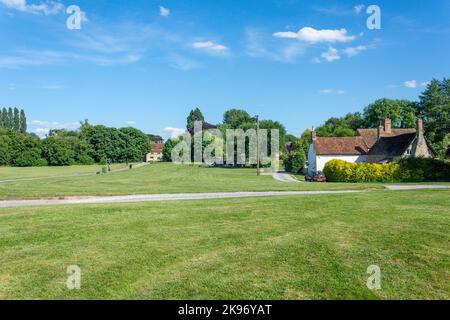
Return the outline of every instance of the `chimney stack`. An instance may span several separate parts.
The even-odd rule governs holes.
[[[382,136],[383,126],[382,127],[381,122],[377,129],[377,141],[379,141],[380,140]]]
[[[417,122],[417,134],[423,133],[423,121],[420,117]]]
[[[392,125],[391,120],[388,116],[384,121],[384,129],[385,133],[390,134],[392,133]]]

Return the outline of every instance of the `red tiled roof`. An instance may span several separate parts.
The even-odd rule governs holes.
[[[363,137],[357,136],[355,137],[319,137],[314,141],[314,145],[317,155],[366,155],[369,149]]]
[[[160,143],[153,143],[149,144],[151,145],[151,152],[154,153],[162,153],[164,148],[164,144]]]

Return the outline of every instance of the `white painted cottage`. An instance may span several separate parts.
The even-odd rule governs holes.
[[[383,123],[376,129],[358,129],[356,137],[317,137],[315,130],[312,131],[311,140],[308,156],[308,174],[311,175],[315,172],[323,170],[327,162],[334,159],[342,160],[353,163],[361,162],[376,163],[384,163],[394,161],[403,157],[434,157],[435,153],[425,139],[423,129],[423,123],[421,119],[418,119],[417,128],[409,128],[393,129],[389,118],[386,118]]]

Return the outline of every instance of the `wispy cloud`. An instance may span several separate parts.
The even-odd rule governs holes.
[[[366,46],[360,45],[359,46],[353,47],[349,47],[342,50],[342,52],[346,54],[348,57],[352,57],[357,55],[363,51],[364,51],[367,49]]]
[[[0,0],[0,3],[7,7],[11,9],[35,14],[50,15],[58,14],[64,10],[64,6],[61,2],[57,1],[49,0],[45,2],[41,2],[36,4],[28,4],[26,0]]]
[[[168,17],[170,14],[170,10],[162,6],[159,7],[160,11],[160,16],[164,17]]]
[[[363,4],[361,4],[356,6],[355,5],[354,10],[356,14],[360,14],[365,7],[365,5]]]
[[[123,54],[111,56],[106,55],[74,53],[66,51],[53,51],[49,50],[45,51],[33,50],[16,50],[9,56],[0,57],[0,68],[13,69],[18,69],[30,66],[38,66],[59,64],[67,62],[79,61],[80,62],[93,63],[100,66],[108,66],[120,64],[129,64],[134,63],[142,59],[142,56],[138,54]]]
[[[227,46],[213,42],[214,41],[201,41],[197,42],[193,42],[192,47],[195,49],[201,50],[210,54],[215,55],[225,55],[229,53],[229,49]]]
[[[169,64],[174,68],[183,71],[188,71],[200,68],[201,67],[200,63],[192,59],[188,58],[183,55],[176,53],[171,53],[168,57]]]
[[[364,4],[360,4],[352,7],[351,5],[347,6],[347,5],[323,6],[317,6],[313,8],[316,11],[322,14],[336,16],[353,16],[356,14],[360,14],[365,7],[365,5]]]
[[[332,30],[330,29],[317,30],[311,27],[305,27],[296,32],[287,31],[285,32],[277,32],[272,35],[275,37],[280,38],[295,39],[309,43],[315,44],[324,42],[329,43],[344,42],[348,42],[353,41],[356,37],[348,34],[347,30],[345,28]]]
[[[300,42],[294,42],[284,43],[274,42],[274,40],[266,38],[263,31],[256,29],[250,28],[246,30],[246,45],[247,43],[246,52],[248,56],[266,59],[286,63],[292,63],[296,61],[298,57],[302,55],[305,51],[305,45]]]
[[[321,94],[332,95],[332,94],[337,95],[341,95],[345,94],[345,91],[340,89],[324,89],[319,91]]]

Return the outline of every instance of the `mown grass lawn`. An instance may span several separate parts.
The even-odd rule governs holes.
[[[32,180],[39,179],[46,179],[58,177],[63,177],[80,174],[82,175],[87,174],[95,175],[99,171],[100,171],[103,165],[94,164],[96,165],[78,165],[70,166],[54,167],[50,166],[40,167],[27,167],[23,168],[19,167],[4,167],[0,166],[0,181],[20,180],[24,180],[28,179]],[[125,168],[127,164],[112,164],[111,169],[116,169]]]
[[[191,165],[177,165],[170,163],[157,163],[133,170],[102,175],[78,176],[67,177],[64,171],[69,169],[60,168],[62,178],[45,178],[45,174],[54,175],[50,168],[26,168],[22,171],[17,168],[1,168],[0,173],[0,200],[21,199],[29,199],[68,196],[98,196],[144,194],[181,193],[214,192],[259,191],[315,190],[365,189],[369,188],[382,189],[382,184],[342,184],[338,183],[320,184],[304,183],[290,184],[274,180],[270,175],[257,177],[255,169],[238,169],[208,168]],[[6,175],[11,179],[10,169],[18,178],[41,175],[39,179],[1,182]],[[93,170],[92,167],[85,170]]]
[[[379,299],[450,299],[450,190],[425,190],[421,191],[378,191],[350,194],[311,196],[146,203],[87,205],[0,209],[0,299],[94,299]],[[382,290],[372,291],[366,287],[366,268],[371,265],[379,265],[382,273]],[[77,264],[82,270],[81,290],[70,291],[66,287],[66,267]]]

